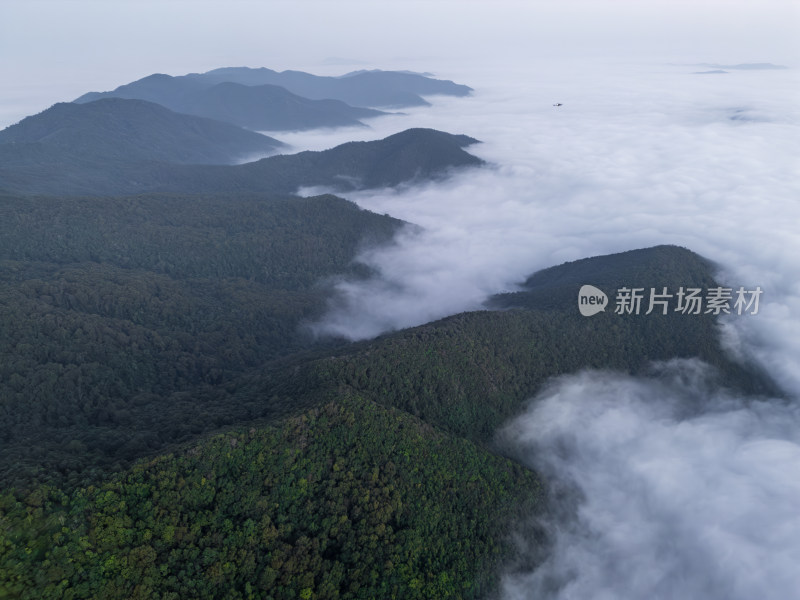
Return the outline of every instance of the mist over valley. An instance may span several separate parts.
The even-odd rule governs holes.
[[[11,598],[665,598],[793,598],[799,588],[800,427],[800,251],[797,171],[800,83],[787,36],[775,18],[748,13],[750,25],[769,21],[777,33],[772,40],[731,38],[743,7],[717,12],[708,0],[693,15],[624,3],[608,14],[578,0],[582,11],[502,3],[517,19],[445,1],[430,6],[425,21],[390,2],[379,8],[345,1],[341,15],[310,1],[334,28],[318,28],[298,7],[248,20],[243,6],[201,6],[191,16],[175,7],[95,7],[95,16],[120,38],[107,46],[113,69],[73,40],[74,63],[61,79],[30,49],[39,71],[9,70],[10,90],[0,103],[0,481],[0,596]],[[140,25],[144,14],[187,19],[186,51],[160,52],[158,34],[136,63],[123,52],[134,29],[112,26],[112,15]],[[310,49],[288,50],[302,23]],[[343,23],[349,10],[370,27]],[[768,0],[770,14],[784,14],[780,0]],[[283,24],[264,37],[263,22]],[[409,55],[410,31],[421,41]]]

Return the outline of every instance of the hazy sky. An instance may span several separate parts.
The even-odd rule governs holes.
[[[799,62],[800,3],[793,0],[694,0],[690,2],[653,0],[524,0],[514,1],[306,0],[228,1],[166,0],[1,0],[0,5],[0,72],[5,92],[0,127],[9,124],[7,115],[25,116],[17,107],[33,100],[38,111],[59,100],[68,100],[90,89],[109,89],[154,72],[176,74],[237,65],[324,70],[323,60],[334,57],[363,61],[369,67],[423,68],[433,59],[469,62],[486,58],[497,61],[564,56],[611,55],[626,58],[657,57],[666,60],[702,57],[705,61]],[[358,67],[329,66],[326,70],[337,73]]]

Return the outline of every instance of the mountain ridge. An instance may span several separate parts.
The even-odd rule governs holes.
[[[380,116],[387,113],[371,109],[350,106],[337,99],[313,99],[302,97],[278,85],[262,84],[249,86],[233,81],[205,82],[186,76],[175,77],[163,74],[154,74],[121,86],[110,92],[89,92],[72,101],[79,104],[104,98],[116,97],[144,100],[162,105],[176,112],[209,118],[232,123],[248,129],[277,131],[304,130],[323,127],[364,126],[360,119]]]
[[[481,166],[485,162],[462,149],[478,141],[472,138],[426,129],[410,129],[379,140],[368,142],[349,142],[324,151],[307,151],[296,154],[271,156],[251,163],[231,166],[221,165],[204,166],[172,164],[162,162],[89,159],[53,149],[43,153],[33,146],[29,147],[30,155],[21,154],[18,149],[9,150],[11,144],[0,145],[0,159],[4,149],[17,164],[0,164],[0,190],[31,195],[82,195],[95,196],[149,193],[223,193],[232,192],[292,194],[302,187],[321,186],[339,191],[394,186],[408,182],[439,178],[447,175],[452,169]]]
[[[280,72],[265,68],[226,67],[202,73],[187,75],[197,81],[234,81],[248,85],[268,83],[278,85],[304,97],[316,99],[331,98],[341,100],[353,106],[368,106],[397,108],[430,105],[422,96],[440,94],[458,96],[468,96],[473,90],[468,86],[457,84],[451,81],[434,79],[423,74],[395,71],[374,70],[353,72],[337,77],[319,76],[300,71],[288,70]]]
[[[62,151],[71,155],[106,162],[110,160],[139,161],[146,160],[188,164],[226,164],[248,155],[273,153],[286,145],[278,140],[220,121],[177,113],[160,105],[146,101],[115,98],[107,98],[84,104],[58,103],[38,114],[27,117],[18,123],[0,131],[0,150],[5,150],[3,165],[7,167],[21,162],[9,150],[20,152],[19,144],[36,144],[52,154]],[[8,144],[14,144],[18,148],[10,149]]]

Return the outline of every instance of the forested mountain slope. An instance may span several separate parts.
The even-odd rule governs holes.
[[[109,467],[205,429],[216,421],[171,394],[199,386],[223,386],[232,378],[268,360],[307,347],[312,337],[303,334],[300,324],[321,314],[329,293],[320,282],[329,276],[361,273],[351,262],[361,247],[390,242],[401,221],[361,210],[350,202],[331,196],[304,199],[256,196],[152,196],[94,199],[0,198],[0,438],[0,483],[18,485],[36,477],[45,480],[80,479],[83,471],[97,465]],[[223,423],[238,412],[232,407]]]
[[[251,368],[246,355],[224,343],[231,331],[202,345],[203,331],[185,330],[169,339],[156,324],[170,319],[161,302],[142,305],[133,316],[71,331],[69,311],[57,305],[47,317],[31,319],[32,341],[14,342],[13,353],[44,342],[56,349],[31,374],[55,369],[50,386],[33,393],[31,377],[15,380],[18,403],[5,402],[5,417],[18,420],[3,433],[10,449],[5,482],[22,484],[0,502],[0,580],[13,598],[75,597],[144,598],[224,597],[237,598],[484,597],[496,583],[498,563],[512,552],[507,531],[512,519],[539,509],[542,491],[534,474],[491,452],[494,431],[551,377],[589,367],[641,372],[651,360],[698,356],[716,366],[725,383],[752,391],[769,389],[769,382],[725,358],[713,315],[617,315],[610,311],[582,318],[570,288],[578,281],[611,289],[624,286],[714,286],[712,266],[685,248],[659,247],[560,265],[530,277],[527,291],[493,300],[522,308],[467,313],[365,342],[312,349],[283,348],[283,356]],[[240,362],[245,372],[192,385],[181,358],[165,357],[184,379],[176,379],[172,390],[135,391],[128,399],[117,391],[87,403],[81,378],[57,377],[86,365],[87,354],[78,354],[73,368],[60,361],[58,352],[88,352],[75,343],[96,338],[117,335],[120,360],[132,360],[135,369],[119,364],[108,373],[136,385],[148,385],[146,358],[180,349],[181,339],[196,344],[186,357],[207,353],[207,360]],[[34,273],[47,278],[46,264],[6,262],[23,288]],[[161,338],[131,335],[135,320],[144,319]],[[175,289],[176,297],[189,304],[192,290]],[[109,286],[107,301],[126,294]],[[38,487],[34,480],[54,482],[57,487]],[[149,456],[134,466],[127,466],[131,458]],[[64,402],[71,385],[73,400]]]
[[[732,386],[755,392],[778,392],[770,382],[732,361],[720,347],[717,320],[712,314],[682,314],[678,312],[643,314],[615,314],[613,307],[592,317],[582,317],[578,310],[578,290],[583,283],[594,283],[611,292],[624,286],[676,290],[680,287],[715,288],[712,264],[688,250],[673,246],[661,246],[568,263],[542,271],[528,279],[528,291],[494,297],[488,305],[505,309],[466,313],[350,346],[345,351],[320,358],[267,366],[262,373],[250,375],[244,384],[251,392],[296,398],[315,397],[323,390],[352,389],[382,403],[397,407],[453,433],[476,440],[489,441],[498,426],[520,410],[522,404],[550,377],[587,368],[614,369],[635,373],[647,369],[650,361],[684,357],[698,357],[717,367],[721,377]]]
[[[242,165],[186,165],[150,160],[130,160],[112,155],[106,157],[86,156],[62,149],[49,147],[43,153],[38,145],[0,144],[0,154],[6,151],[14,158],[10,164],[0,164],[0,190],[16,194],[108,196],[150,193],[201,194],[254,193],[291,194],[306,186],[323,186],[340,191],[388,186],[446,176],[453,169],[485,164],[462,148],[477,142],[467,136],[450,134],[430,129],[410,129],[377,141],[347,143],[325,151],[273,156]]]
[[[9,598],[183,599],[188,598],[481,598],[495,587],[500,559],[506,557],[510,546],[507,531],[511,520],[538,508],[542,488],[532,473],[467,441],[444,434],[402,412],[381,407],[356,396],[343,396],[273,427],[253,428],[217,436],[178,454],[162,456],[110,477],[104,484],[68,493],[43,489],[18,500],[0,494],[0,587]]]

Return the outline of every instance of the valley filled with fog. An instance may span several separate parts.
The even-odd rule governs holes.
[[[788,598],[800,588],[798,528],[800,431],[796,401],[800,390],[800,222],[798,74],[791,69],[731,70],[723,74],[699,74],[707,68],[689,64],[532,61],[523,67],[504,66],[436,74],[469,84],[477,91],[469,98],[437,98],[433,107],[370,121],[372,129],[298,134],[282,138],[299,148],[322,149],[346,139],[372,139],[411,125],[467,134],[484,142],[470,149],[491,166],[460,172],[447,182],[350,195],[362,207],[421,225],[400,235],[394,247],[364,250],[360,259],[381,275],[366,282],[341,280],[327,317],[314,325],[315,331],[360,339],[480,307],[489,294],[511,290],[535,270],[578,258],[662,244],[684,245],[718,264],[718,281],[731,288],[763,289],[759,314],[723,317],[720,335],[730,355],[765,369],[785,392],[786,398],[747,398],[717,387],[696,362],[672,363],[667,374],[639,379],[612,373],[584,373],[556,380],[509,429],[513,445],[526,464],[553,477],[552,485],[574,499],[573,510],[555,511],[544,527],[550,533],[554,553],[534,573],[509,573],[504,586],[505,598],[614,598],[625,597]],[[686,397],[694,397],[691,412],[679,410]]]

